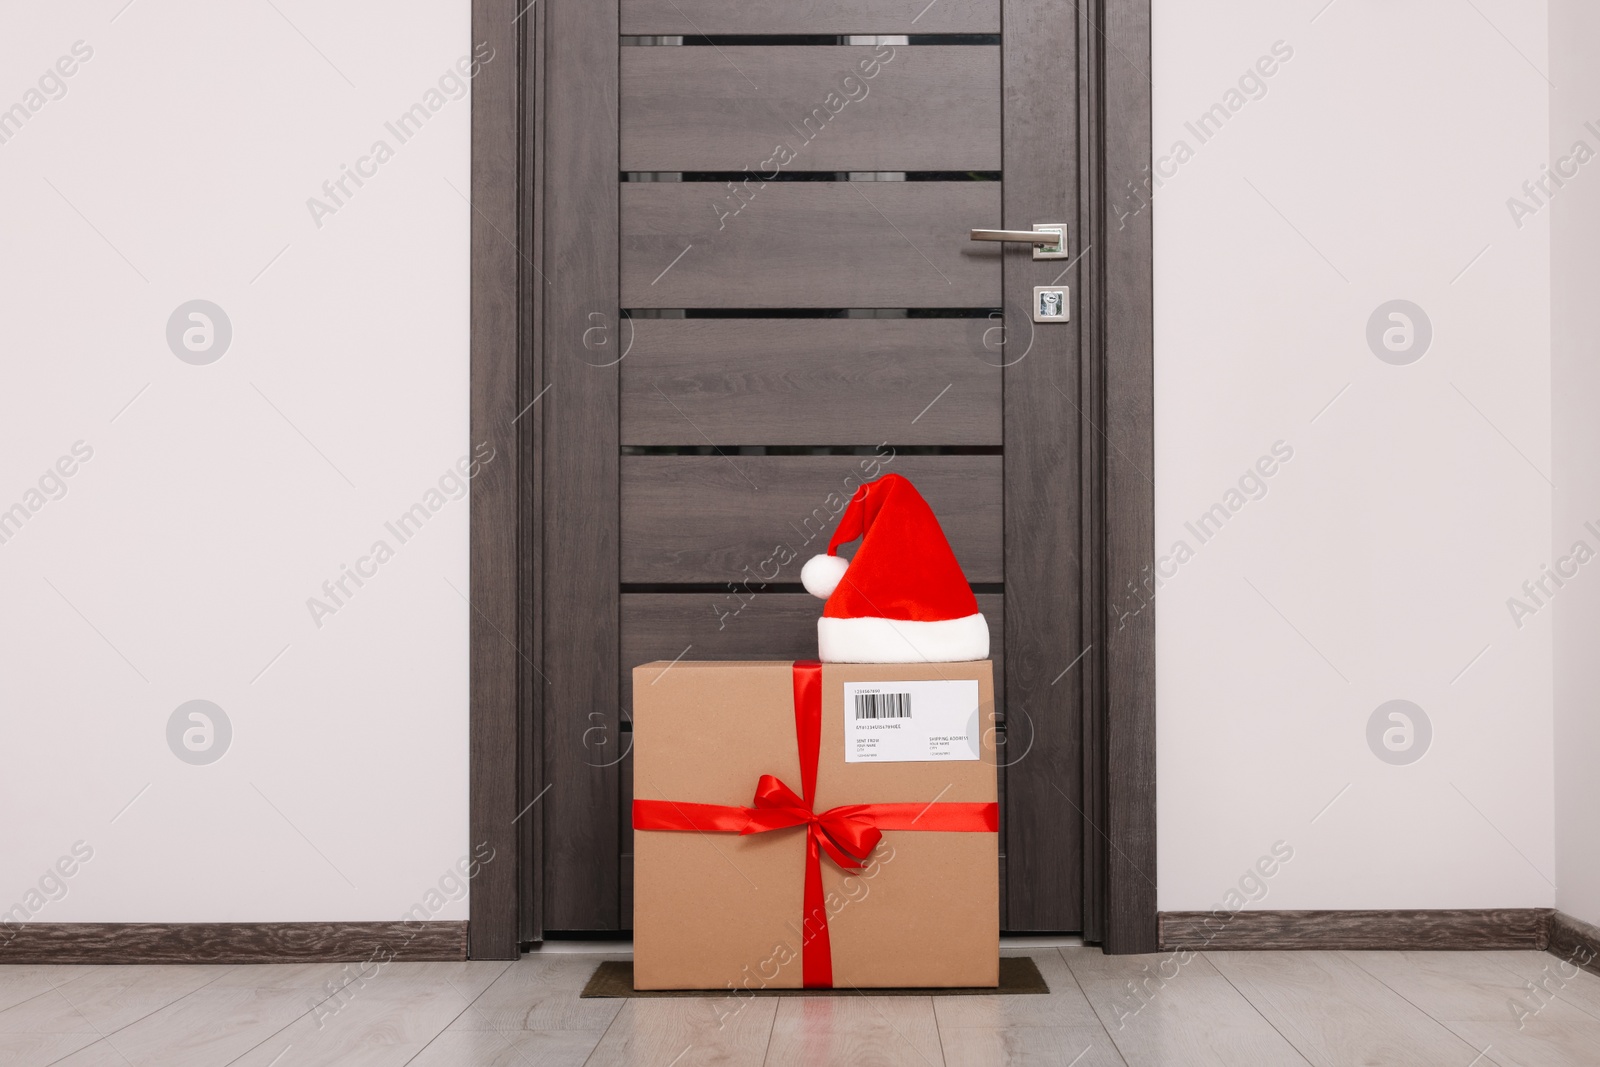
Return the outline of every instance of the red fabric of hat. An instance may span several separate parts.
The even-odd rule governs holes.
[[[827,556],[816,556],[803,567],[802,580],[809,592],[828,600],[819,624],[819,653],[823,662],[925,662],[976,660],[988,657],[989,631],[971,589],[932,509],[908,479],[892,473],[857,489],[831,538]],[[837,557],[838,546],[860,538],[862,543],[850,562]]]

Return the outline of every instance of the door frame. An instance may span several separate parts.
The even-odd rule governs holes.
[[[1154,555],[1152,212],[1127,208],[1148,195],[1151,163],[1150,0],[1083,0],[1075,6],[1079,27],[1080,243],[1088,251],[1078,265],[1083,364],[1084,631],[1090,642],[1084,661],[1085,933],[1114,954],[1157,950],[1154,612],[1147,599]],[[525,879],[519,872],[542,851],[542,724],[540,710],[540,518],[532,507],[542,491],[537,437],[544,285],[538,281],[542,242],[543,44],[546,0],[472,0],[472,45],[494,49],[472,84],[471,165],[470,400],[472,443],[496,449],[471,486],[468,605],[470,644],[470,830],[472,847],[494,849],[471,886],[468,940],[472,959],[515,959],[522,945],[542,937],[540,869]]]

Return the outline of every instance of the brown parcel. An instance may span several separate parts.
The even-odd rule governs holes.
[[[634,831],[635,986],[640,989],[800,988],[805,846],[804,827],[755,834]],[[999,983],[998,834],[982,832],[886,831],[866,870],[852,874],[821,857],[835,987],[986,987]],[[995,802],[996,796],[991,662],[927,664],[825,664],[822,669],[822,724],[815,811],[854,803]],[[792,662],[654,662],[634,669],[634,795],[638,798],[749,806],[761,774],[774,774],[798,794],[802,788],[795,726]],[[977,680],[980,689],[981,759],[974,761],[845,763],[843,682],[918,680]]]

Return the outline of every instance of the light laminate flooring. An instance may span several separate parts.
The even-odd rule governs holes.
[[[828,1065],[1048,1065],[1052,1067],[1317,1065],[1395,1065],[1399,1067],[1593,1067],[1600,1064],[1600,979],[1540,952],[1219,952],[1110,958],[1091,948],[1012,948],[1007,953],[1033,955],[1053,991],[1048,995],[864,997],[846,990],[826,998],[582,1000],[577,994],[598,961],[615,955],[536,951],[515,962],[395,963],[353,981],[354,965],[162,966],[0,966],[0,1065],[79,1067],[489,1067]]]

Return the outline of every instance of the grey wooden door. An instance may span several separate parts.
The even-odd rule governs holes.
[[[1078,16],[1038,0],[550,0],[541,7],[545,91],[539,105],[541,258],[530,297],[538,326],[537,465],[525,482],[538,558],[534,625],[540,682],[530,714],[539,716],[539,840],[527,885],[540,887],[524,933],[626,930],[631,921],[628,728],[632,665],[652,659],[811,656],[820,604],[799,588],[799,568],[825,541],[853,486],[888,469],[913,479],[939,515],[992,627],[1002,751],[1004,928],[1015,931],[1083,931],[1087,811],[1083,695],[1085,525],[1080,322],[1034,324],[1034,286],[1075,285],[1074,260],[1035,260],[1027,246],[971,243],[968,230],[1065,222],[1071,255],[1080,257]]]

